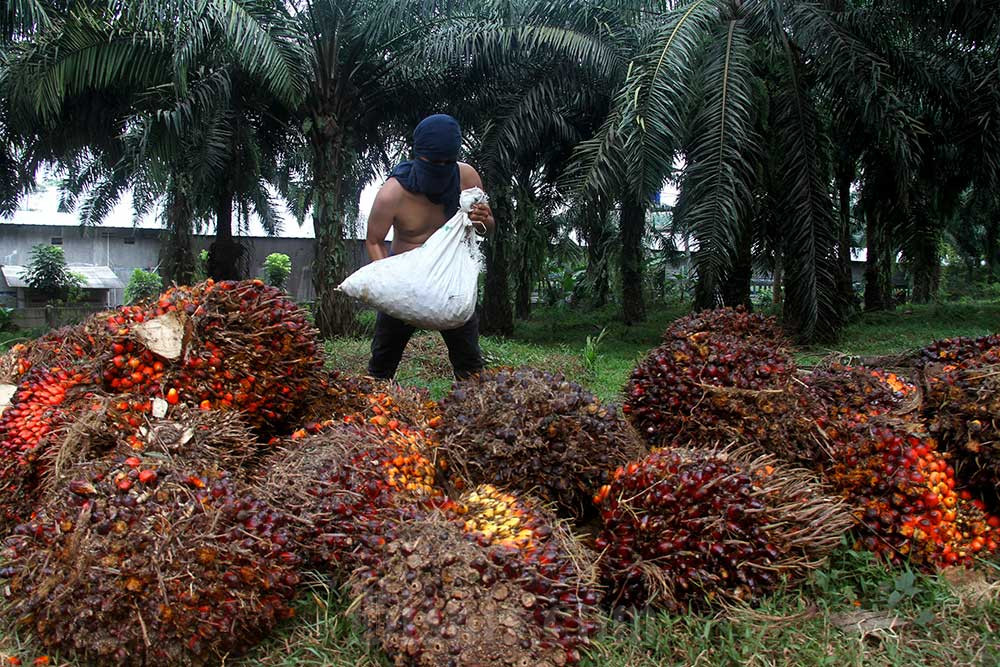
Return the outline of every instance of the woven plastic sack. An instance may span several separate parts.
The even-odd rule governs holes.
[[[378,310],[419,328],[438,330],[454,329],[466,323],[474,315],[478,289],[478,276],[482,268],[482,257],[479,247],[480,239],[475,232],[468,214],[474,204],[489,201],[486,195],[480,188],[470,188],[460,194],[460,210],[418,248],[371,263],[359,269],[342,282],[338,289]]]

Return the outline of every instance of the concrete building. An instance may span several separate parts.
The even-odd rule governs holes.
[[[40,244],[58,245],[63,248],[68,264],[78,267],[108,267],[124,286],[135,269],[153,270],[158,266],[163,230],[144,228],[120,227],[83,228],[78,225],[56,225],[22,224],[0,221],[0,266],[23,266],[27,264],[33,247]],[[260,276],[265,257],[272,253],[284,253],[292,259],[292,273],[285,288],[297,301],[308,302],[314,298],[311,270],[315,240],[311,238],[240,236],[236,239],[251,251],[250,267],[254,276]],[[351,239],[347,241],[349,270],[353,270],[368,262],[363,240]],[[107,293],[107,303],[112,306],[122,304],[124,293],[123,287],[113,287]],[[193,244],[196,255],[211,244],[213,236],[195,235]],[[7,300],[16,300],[16,294],[10,294],[8,289]]]

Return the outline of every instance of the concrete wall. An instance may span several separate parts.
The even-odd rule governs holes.
[[[62,226],[22,225],[0,222],[0,264],[28,265],[32,246],[51,243],[56,238],[61,239],[68,264],[86,264],[110,267],[126,285],[135,268],[151,270],[159,264],[161,230],[122,228],[82,228],[78,226]],[[298,301],[311,301],[315,295],[312,283],[311,266],[314,250],[315,239],[301,238],[238,237],[239,241],[251,248],[253,254],[250,264],[253,278],[259,276],[266,255],[277,252],[287,254],[292,260],[292,272],[287,287],[289,293]],[[368,262],[363,240],[347,240],[348,266],[351,272]],[[195,236],[193,245],[196,254],[210,245],[214,237],[208,236]],[[123,299],[123,290],[109,290],[109,305],[120,305]]]
[[[36,307],[20,308],[14,311],[12,318],[14,325],[20,329],[52,329],[80,322],[92,314],[106,309],[103,305],[88,304],[68,307]]]

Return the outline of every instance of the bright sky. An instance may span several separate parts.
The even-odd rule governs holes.
[[[5,223],[51,225],[79,225],[79,219],[77,213],[65,213],[57,211],[59,198],[55,181],[43,177],[38,180],[42,188],[30,195],[23,198],[19,208],[10,218],[0,219],[0,225]],[[289,238],[315,238],[311,217],[300,226],[284,205],[279,203],[279,211],[283,222],[278,236]],[[131,193],[127,192],[117,204],[106,219],[103,226],[125,228],[133,227],[132,202]],[[360,199],[361,221],[366,220],[381,182],[381,179],[363,189]],[[137,228],[162,228],[159,210],[151,214],[138,221]],[[266,236],[256,216],[251,214],[247,236]],[[661,195],[661,202],[673,205],[678,193],[675,187],[667,184]],[[387,240],[393,239],[391,229]]]

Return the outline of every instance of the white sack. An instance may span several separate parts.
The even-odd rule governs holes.
[[[486,203],[488,198],[480,188],[470,188],[460,194],[460,210],[418,248],[368,264],[349,276],[337,289],[389,315],[420,328],[439,330],[453,329],[466,323],[474,314],[478,289],[478,276],[482,268],[482,258],[479,246],[480,240],[467,214],[475,203]]]

